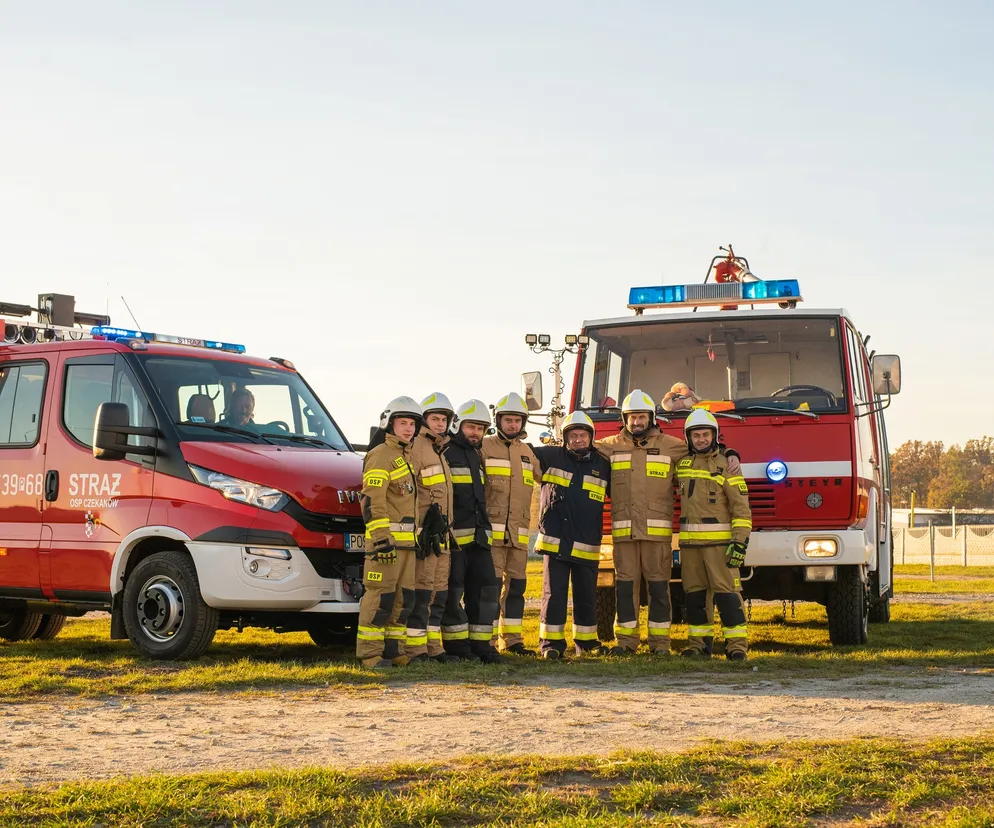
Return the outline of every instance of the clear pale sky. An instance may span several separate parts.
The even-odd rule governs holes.
[[[892,446],[913,438],[960,442],[994,432],[991,305],[994,298],[994,58],[994,4],[987,2],[690,3],[240,2],[6,2],[0,2],[0,300],[27,303],[46,290],[75,294],[78,310],[109,312],[116,324],[131,325],[121,294],[146,330],[243,342],[251,354],[292,358],[353,440],[360,441],[389,397],[443,390],[457,403],[473,395],[490,402],[519,386],[519,372],[549,368],[550,361],[525,349],[525,332],[575,333],[583,319],[624,315],[628,286],[699,281],[718,245],[732,242],[761,278],[799,278],[808,307],[846,307],[877,350],[902,355],[905,387],[888,414]]]

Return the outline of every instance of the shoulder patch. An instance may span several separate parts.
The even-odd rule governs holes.
[[[693,459],[689,457],[679,460],[679,466],[689,466],[693,464]]]
[[[531,458],[527,455],[522,455],[520,459],[521,459],[521,463],[525,465],[531,465]]]
[[[394,461],[394,467],[400,468],[405,465],[405,461],[403,457],[397,457]]]
[[[647,454],[650,455],[659,455],[661,451],[657,448],[650,448],[648,449],[647,450]]]

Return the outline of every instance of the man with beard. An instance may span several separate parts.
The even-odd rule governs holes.
[[[503,660],[491,644],[498,607],[500,582],[496,576],[491,551],[491,522],[488,516],[485,495],[485,478],[481,447],[486,431],[491,425],[489,410],[481,400],[471,399],[458,407],[444,455],[450,469],[453,493],[451,533],[456,545],[452,548],[447,600],[441,622],[442,640],[446,654],[469,660],[479,659],[485,663],[497,663]],[[465,608],[460,604],[465,593]]]

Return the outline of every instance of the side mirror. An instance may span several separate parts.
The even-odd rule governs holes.
[[[522,393],[526,406],[529,411],[536,411],[541,409],[543,403],[542,372],[528,372],[521,375],[521,381]]]
[[[545,430],[540,433],[538,438],[541,443],[546,446],[555,444],[555,436],[551,431]]]
[[[875,355],[871,361],[872,384],[874,393],[883,396],[897,395],[901,388],[901,364],[899,355]]]
[[[93,438],[93,456],[98,459],[115,461],[124,459],[127,454],[153,456],[157,453],[155,447],[130,445],[127,440],[131,436],[139,436],[158,437],[158,428],[130,426],[130,411],[125,403],[104,402],[99,406],[96,414]]]

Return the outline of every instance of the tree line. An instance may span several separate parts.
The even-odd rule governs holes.
[[[963,446],[953,445],[946,449],[942,441],[906,441],[891,454],[892,506],[906,508],[911,506],[911,494],[915,491],[915,505],[932,508],[994,508],[994,437],[985,437],[968,440]]]

